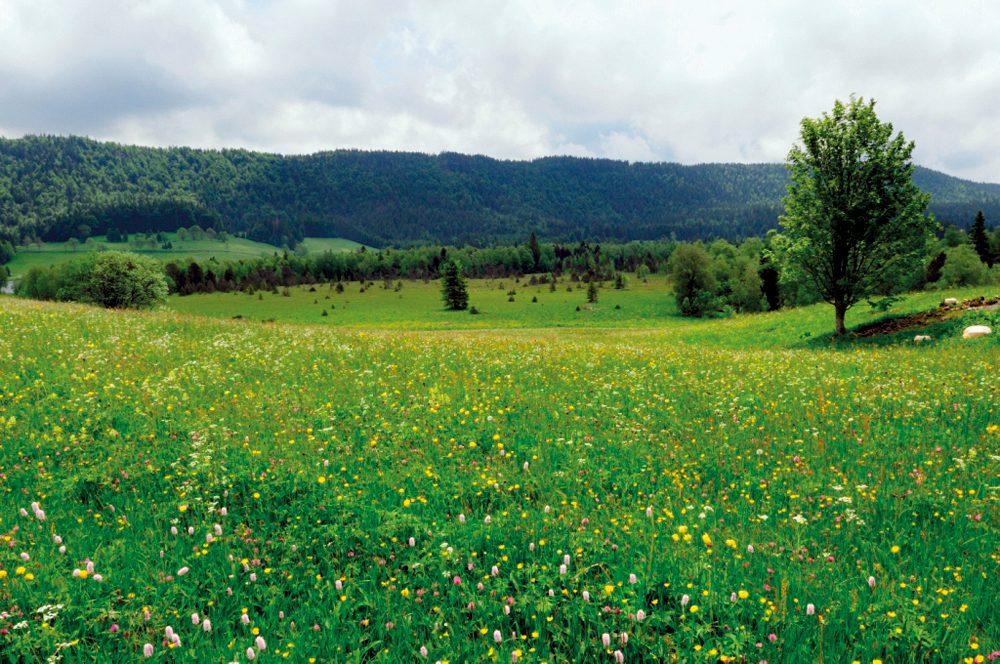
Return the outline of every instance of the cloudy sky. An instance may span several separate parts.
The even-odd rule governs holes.
[[[955,0],[761,1],[415,0],[0,0],[0,134],[13,138],[28,133],[73,134],[142,145],[250,148],[285,153],[305,153],[346,147],[430,152],[455,151],[515,159],[561,154],[686,163],[782,161],[796,138],[801,117],[818,115],[851,94],[876,98],[878,114],[917,143],[916,162],[974,180],[1000,182],[1000,2]]]

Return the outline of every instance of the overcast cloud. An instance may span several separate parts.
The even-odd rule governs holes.
[[[916,162],[948,173],[981,181],[1000,182],[1000,38],[1000,4],[989,2],[854,1],[611,2],[525,0],[392,2],[379,0],[121,0],[0,0],[0,134],[12,138],[28,133],[73,134],[142,145],[246,148],[285,153],[351,148],[466,152],[515,159],[561,154],[686,163],[782,161],[797,136],[800,118],[819,115],[850,94],[876,98],[878,114],[917,143]]]

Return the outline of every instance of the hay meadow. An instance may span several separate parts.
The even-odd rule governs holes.
[[[594,308],[583,307],[584,293],[497,282],[473,283],[471,302],[482,314],[443,312],[436,283],[349,284],[342,293],[300,286],[285,294],[219,294],[172,299],[163,310],[136,314],[0,297],[0,646],[4,661],[313,662],[972,662],[994,660],[1000,652],[998,498],[1000,475],[1000,343],[995,336],[963,342],[960,327],[974,320],[1000,327],[998,311],[971,312],[935,327],[932,342],[915,347],[909,334],[834,344],[829,306],[695,322],[677,318],[664,283],[652,280],[602,292]],[[935,306],[943,295],[929,292],[900,303],[901,313]],[[875,317],[862,304],[850,325]]]

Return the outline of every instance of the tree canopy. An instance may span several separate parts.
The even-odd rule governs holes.
[[[901,132],[894,134],[892,124],[880,121],[875,112],[875,102],[853,97],[847,104],[837,101],[832,110],[818,118],[804,118],[801,123],[801,143],[793,145],[787,160],[791,183],[784,201],[785,213],[780,220],[784,233],[778,244],[790,271],[801,271],[813,282],[823,300],[834,306],[837,334],[845,333],[844,316],[847,310],[861,299],[890,291],[901,282],[900,275],[912,270],[923,258],[937,223],[925,213],[931,197],[914,185],[911,156],[915,143],[907,141]]]

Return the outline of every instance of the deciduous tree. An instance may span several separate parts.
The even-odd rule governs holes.
[[[874,295],[887,284],[901,282],[891,277],[914,271],[924,256],[936,222],[924,213],[931,198],[912,182],[913,166],[910,160],[914,145],[875,115],[875,102],[852,98],[847,104],[837,101],[832,111],[819,118],[804,118],[801,123],[801,143],[794,145],[787,158],[791,184],[784,200],[785,212],[780,221],[784,231],[779,247],[790,269],[803,271],[815,285],[823,300],[834,306],[837,335],[846,333],[844,319],[847,309],[862,299]]]

